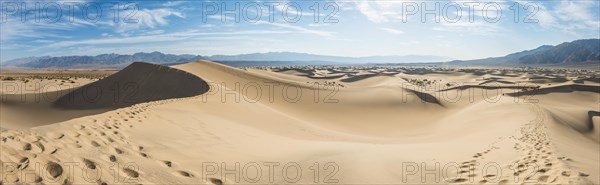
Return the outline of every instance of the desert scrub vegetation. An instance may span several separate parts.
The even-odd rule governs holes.
[[[41,81],[47,80],[60,82],[71,83],[75,82],[77,80],[86,79],[93,80],[93,81],[102,79],[112,74],[114,71],[66,71],[68,72],[60,71],[42,71],[38,72],[18,72],[10,73],[10,78],[6,79],[8,75],[7,74],[4,78],[0,77],[0,79],[5,80],[31,80],[29,81],[38,80],[43,80]]]
[[[12,81],[17,80],[13,77],[3,77],[2,80],[5,81]]]
[[[538,86],[526,87],[521,89],[521,92],[525,92],[534,91],[540,89],[541,86],[537,85]]]
[[[307,82],[305,83],[313,85],[317,87],[321,86],[330,87],[346,87],[342,84],[338,83],[334,81],[326,81],[322,82]]]
[[[437,80],[420,79],[404,78],[402,78],[406,81],[412,84],[420,87],[424,87],[436,84],[437,82],[438,84]],[[447,86],[449,85],[447,84],[446,84]]]

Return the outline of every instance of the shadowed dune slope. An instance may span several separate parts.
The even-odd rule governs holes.
[[[63,96],[52,104],[56,107],[66,109],[88,109],[111,108],[116,108],[129,106],[138,103],[175,98],[189,97],[199,95],[208,91],[209,88],[207,83],[198,77],[187,72],[172,68],[153,64],[139,62],[135,62],[117,73],[99,81],[86,85],[71,92]]]
[[[600,86],[592,85],[587,85],[572,84],[568,85],[563,85],[545,88],[542,88],[529,91],[525,92],[509,93],[506,95],[515,96],[525,96],[540,95],[554,93],[567,93],[576,91],[589,92],[596,93],[600,93]]]

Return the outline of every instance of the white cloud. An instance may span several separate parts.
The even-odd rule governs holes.
[[[597,1],[582,1],[564,0],[557,2],[552,6],[547,6],[539,2],[530,1],[516,0],[516,2],[522,5],[526,5],[528,4],[533,5],[538,8],[538,12],[531,18],[538,21],[541,27],[552,29],[561,30],[567,33],[578,35],[577,30],[600,30],[600,21],[598,18],[598,9],[600,9],[600,3]]]
[[[401,13],[400,15],[402,3],[407,1],[357,1],[355,3],[357,11],[358,10],[370,20],[370,21],[378,23],[387,22],[397,22],[401,20]]]
[[[598,28],[599,21],[598,19],[598,15],[594,15],[594,13],[590,10],[599,10],[598,3],[597,1],[562,1],[556,6],[555,11],[557,17],[563,21],[570,22],[574,28],[580,28],[593,27]]]
[[[167,2],[162,4],[162,6],[167,7],[171,7],[178,6],[186,2],[184,1],[169,1]]]
[[[153,29],[159,26],[166,25],[168,24],[167,17],[173,16],[177,17],[184,18],[184,16],[181,12],[166,8],[162,8],[158,9],[142,9],[134,12],[124,12],[123,15],[129,15],[129,13],[133,13],[131,20],[121,21],[118,26],[116,32],[126,35],[131,34],[129,33],[140,31],[140,29],[144,29],[148,28]]]
[[[404,34],[405,32],[401,30],[389,28],[382,27],[380,28],[379,29],[387,32],[393,34]]]
[[[438,10],[438,17],[442,16],[442,14],[461,14],[463,19],[469,19],[469,16],[481,18],[484,14],[491,18],[496,17],[498,12],[502,10],[507,10],[508,6],[502,1],[487,2],[469,1],[464,1],[460,0],[454,1],[421,1],[400,0],[396,1],[359,1],[355,2],[356,8],[371,21],[376,23],[397,22],[406,22],[413,20],[418,22],[429,21],[433,22],[433,20],[421,20],[425,9],[431,10],[435,8]],[[445,6],[450,6],[453,5],[457,6],[460,8],[457,12],[456,9],[451,7],[444,9]],[[470,9],[472,9],[472,14],[470,14]],[[402,13],[406,10],[406,14]],[[448,9],[448,12],[443,11]]]

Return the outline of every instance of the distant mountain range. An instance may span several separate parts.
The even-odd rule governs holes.
[[[362,57],[346,57],[317,55],[304,53],[284,52],[255,53],[251,54],[202,56],[198,55],[180,55],[164,54],[159,52],[145,53],[142,52],[131,55],[111,54],[103,54],[95,56],[72,56],[48,57],[50,56],[21,58],[2,62],[1,67],[8,67],[39,68],[121,68],[137,61],[141,61],[149,63],[165,65],[182,63],[200,60],[209,60],[241,66],[248,65],[267,65],[271,64],[288,65],[308,65],[331,64],[372,63],[380,63],[384,62],[395,63],[400,63],[411,62],[415,63],[422,62],[438,62],[450,60],[448,57],[412,55],[404,56],[384,56]]]
[[[348,63],[382,63],[386,62],[395,63],[410,63],[433,62],[439,62],[451,60],[449,57],[422,55],[413,55],[399,56],[400,55],[385,56],[351,57],[331,56],[310,54],[306,53],[284,52],[270,52],[268,53],[259,53],[235,55],[215,55],[207,58],[216,61],[250,61],[254,62],[263,61],[274,61],[297,62],[323,62]]]
[[[235,66],[262,65],[325,65],[348,64],[407,64],[429,64],[499,66],[561,66],[584,65],[600,65],[600,39],[585,39],[560,44],[556,46],[545,45],[534,49],[514,53],[504,56],[473,60],[452,60],[447,57],[422,55],[392,56],[352,57],[331,56],[289,52],[275,52],[234,55],[215,55],[211,56],[163,54],[159,52],[145,53],[136,53],[132,55],[112,54],[103,54],[95,56],[72,56],[50,57],[51,56],[21,58],[2,62],[0,67],[45,68],[122,68],[134,62],[139,61],[156,64],[165,65],[184,63],[199,60],[210,60]]]
[[[554,46],[546,45],[533,49],[519,52],[500,57],[492,57],[483,59],[471,60],[457,60],[449,62],[446,64],[457,65],[474,65],[497,66],[566,66],[589,65],[594,65],[600,68],[600,39],[586,39],[584,40],[578,40],[571,42],[567,42]]]
[[[179,55],[165,54],[158,52],[153,52],[151,53],[136,53],[132,55],[110,54],[103,54],[95,56],[71,56],[51,57],[47,56],[39,57],[33,57],[21,58],[2,62],[1,67],[43,68],[123,68],[134,62],[141,61],[149,63],[158,64],[185,63],[186,62],[205,59],[203,56],[187,55]]]

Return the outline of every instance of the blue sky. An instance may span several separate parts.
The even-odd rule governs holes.
[[[192,54],[205,55],[284,51],[343,56],[408,55],[433,55],[450,57],[456,59],[473,59],[494,56],[499,56],[548,44],[554,45],[573,40],[600,37],[600,4],[597,0],[520,1],[505,0],[489,1],[409,1],[393,0],[371,1],[230,1],[134,1],[130,4],[121,2],[97,1],[0,1],[1,61],[30,56],[95,55],[105,53],[127,54],[156,51],[175,54]],[[239,16],[237,23],[234,16]]]

